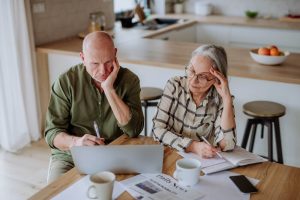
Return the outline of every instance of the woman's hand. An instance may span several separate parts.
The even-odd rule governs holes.
[[[223,101],[230,100],[231,102],[231,96],[228,84],[228,80],[225,78],[223,74],[216,70],[212,68],[210,69],[210,73],[214,75],[217,79],[219,81],[215,81],[214,85],[217,91],[221,97],[222,97]]]
[[[187,152],[192,152],[202,157],[207,158],[211,158],[216,156],[216,152],[219,150],[210,145],[203,142],[193,141],[187,149]]]

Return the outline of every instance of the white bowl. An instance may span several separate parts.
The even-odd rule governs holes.
[[[196,2],[195,5],[195,13],[196,15],[207,16],[211,14],[212,12],[213,7],[212,6],[210,3],[206,2]]]
[[[268,65],[278,65],[284,62],[289,55],[290,53],[287,51],[283,52],[282,51],[283,55],[276,56],[272,56],[260,55],[258,53],[258,49],[252,49],[251,51],[250,49],[250,54],[252,58],[252,59],[261,64]]]

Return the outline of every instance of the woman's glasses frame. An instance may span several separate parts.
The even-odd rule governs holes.
[[[206,84],[211,81],[216,79],[216,77],[212,75],[211,77],[207,76],[205,73],[204,71],[204,73],[196,74],[194,70],[192,69],[193,65],[191,64],[189,64],[189,65],[185,67],[185,72],[186,76],[192,79],[193,78],[196,76],[196,80],[200,82],[198,83]],[[208,71],[207,73],[209,73]]]

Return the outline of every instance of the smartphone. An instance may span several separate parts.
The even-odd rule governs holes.
[[[257,188],[254,186],[252,184],[244,175],[239,175],[235,176],[231,176],[229,177],[239,189],[241,192],[246,193],[253,193],[258,192]]]

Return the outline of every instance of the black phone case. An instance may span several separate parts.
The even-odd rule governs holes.
[[[246,193],[253,193],[258,192],[257,188],[254,187],[256,186],[253,186],[251,182],[243,175],[239,175],[237,176],[231,176],[229,177],[235,184],[240,190],[241,192]]]

